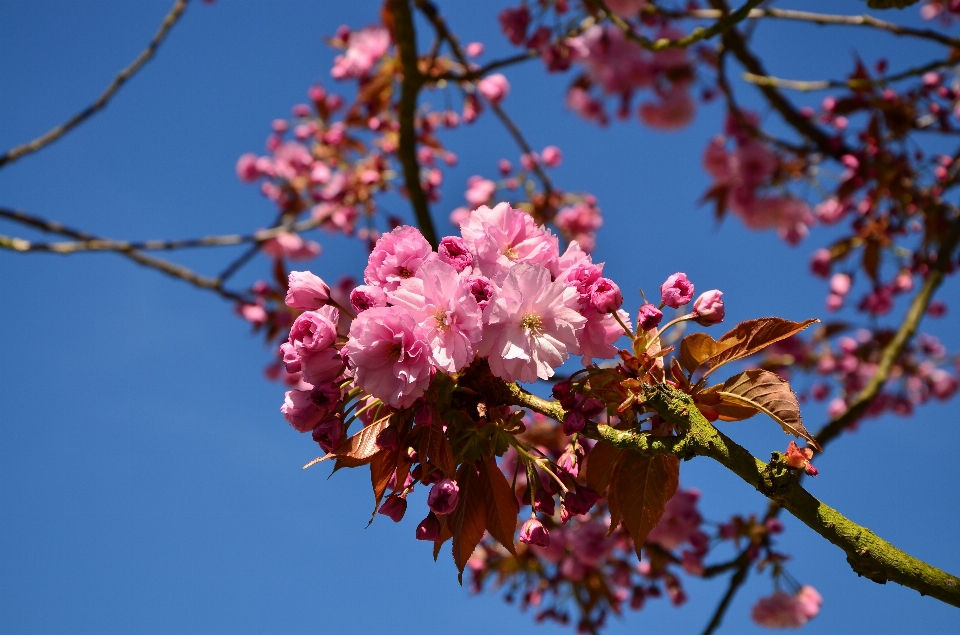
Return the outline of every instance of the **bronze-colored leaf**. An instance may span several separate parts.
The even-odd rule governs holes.
[[[468,463],[461,466],[456,478],[459,488],[459,503],[448,519],[448,523],[452,536],[453,557],[459,571],[458,579],[461,584],[464,569],[467,561],[482,538],[486,525],[486,501],[477,471],[473,463]]]
[[[717,352],[707,360],[709,365],[708,375],[725,363],[746,357],[776,342],[796,334],[819,320],[811,319],[800,322],[794,322],[780,318],[770,317],[752,320],[741,323],[720,338],[717,343]]]
[[[728,379],[718,392],[725,400],[750,408],[755,408],[773,418],[787,433],[804,439],[818,451],[823,451],[816,440],[805,428],[802,424],[798,400],[788,383],[773,373],[765,370],[756,369],[746,371]]]
[[[688,373],[692,373],[709,358],[717,353],[717,342],[709,335],[705,333],[699,332],[687,336],[681,341],[680,350],[680,358],[682,366]]]
[[[447,521],[448,515],[440,515],[437,516],[440,527],[440,538],[436,541],[434,541],[433,554],[434,561],[437,561],[439,553],[444,542],[453,537]]]
[[[637,556],[641,558],[641,548],[651,530],[657,525],[664,513],[666,504],[677,490],[679,479],[679,459],[671,456],[659,456],[647,457],[631,452],[626,452],[618,464],[615,477],[611,483],[611,489],[615,492],[614,496],[625,526],[632,538]]]
[[[879,283],[879,272],[881,261],[881,257],[882,253],[880,244],[874,240],[868,240],[865,245],[863,253],[862,264],[865,271],[874,283]]]
[[[492,457],[480,463],[480,471],[481,481],[486,499],[486,528],[490,535],[504,546],[512,555],[516,556],[514,540],[519,510],[519,505],[512,487]]]
[[[443,472],[444,476],[452,478],[456,471],[456,467],[452,451],[442,426],[438,421],[432,425],[423,426],[419,446],[419,453],[422,462],[429,461]]]
[[[338,459],[337,464],[341,467],[356,467],[369,463],[373,456],[381,450],[376,444],[376,440],[380,433],[386,428],[390,421],[390,417],[386,417],[365,427],[357,433],[342,442],[336,449],[322,457],[316,459],[305,465],[304,469],[332,458]]]
[[[381,451],[374,454],[370,461],[371,482],[375,499],[374,511],[373,514],[375,515],[388,485],[390,479],[396,470],[399,451],[394,450],[392,451]]]
[[[582,475],[588,487],[601,494],[605,492],[614,472],[616,464],[623,450],[603,441],[598,441],[586,458]]]
[[[719,391],[722,389],[722,385],[715,385],[701,392],[694,396],[695,403],[700,407],[701,402],[706,404],[711,408],[716,411],[721,421],[737,421],[747,419],[761,412],[753,407],[744,405],[741,401],[734,401],[721,395]]]

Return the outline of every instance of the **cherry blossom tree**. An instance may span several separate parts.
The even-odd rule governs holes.
[[[948,311],[935,293],[959,265],[960,211],[950,197],[960,178],[960,152],[950,144],[960,129],[959,39],[949,31],[960,4],[931,0],[919,6],[923,29],[896,21],[914,2],[871,0],[864,15],[823,14],[777,7],[759,0],[671,3],[648,0],[528,0],[494,15],[516,54],[489,62],[481,42],[461,43],[440,4],[426,0],[387,0],[368,25],[332,27],[328,44],[338,50],[328,81],[305,87],[305,101],[269,125],[265,154],[246,153],[235,163],[238,180],[256,186],[276,211],[270,227],[246,234],[138,242],[107,239],[19,210],[0,208],[0,219],[67,238],[47,243],[0,234],[0,247],[16,253],[110,251],[225,298],[275,351],[266,374],[287,387],[280,411],[289,424],[320,447],[313,465],[369,469],[375,513],[400,523],[415,488],[428,490],[426,508],[409,510],[419,520],[411,539],[433,542],[434,559],[450,549],[461,581],[477,593],[499,591],[535,616],[598,633],[610,617],[660,598],[681,606],[687,578],[720,578],[728,589],[704,632],[714,632],[749,574],[771,576],[772,594],[755,600],[751,619],[768,628],[800,627],[817,616],[824,601],[813,582],[794,578],[780,537],[784,510],[844,552],[855,577],[903,585],[939,601],[960,607],[960,579],[912,556],[807,492],[802,481],[818,475],[815,455],[882,413],[908,416],[930,401],[951,399],[960,385],[954,356],[920,324]],[[725,329],[724,294],[674,271],[657,271],[642,296],[620,291],[615,273],[592,259],[603,218],[597,196],[564,190],[550,174],[564,159],[557,145],[535,150],[507,113],[511,94],[524,89],[508,75],[520,63],[569,77],[566,105],[589,125],[682,129],[708,104],[725,110],[725,127],[703,143],[702,166],[713,182],[703,196],[717,217],[810,250],[810,273],[826,281],[825,315],[802,320],[760,316]],[[785,79],[770,75],[750,43],[754,27],[764,21],[791,21],[933,43],[940,53],[922,66],[898,69],[896,60],[855,61],[839,79]],[[516,143],[521,158],[468,180],[463,204],[437,223],[445,167],[456,164],[456,131],[482,117],[499,119]],[[701,516],[697,489],[679,486],[682,461],[710,459],[770,500],[762,515],[731,509],[728,518],[711,526]],[[87,109],[49,132],[0,156],[0,168],[41,150],[96,114],[151,59],[186,10],[187,0],[177,0],[149,45]],[[321,279],[307,265],[320,253],[319,232],[347,235],[370,254],[362,278]],[[795,438],[763,461],[746,450],[726,423],[765,416]],[[214,278],[148,252],[239,244],[250,248]],[[232,276],[260,252],[273,262],[264,280],[248,288],[231,288]],[[801,419],[803,402],[826,402],[831,420],[812,433]],[[772,127],[740,103],[745,89],[756,89],[779,123]],[[414,225],[383,210],[382,198],[398,192],[408,201]],[[815,90],[824,95],[816,109],[793,98]],[[892,328],[877,321],[900,306],[905,317]],[[425,97],[436,92],[448,96],[437,109]],[[732,546],[732,560],[715,555]]]

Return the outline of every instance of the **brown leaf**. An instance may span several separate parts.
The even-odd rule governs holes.
[[[708,359],[709,367],[707,374],[712,372],[725,363],[746,357],[776,342],[795,334],[820,320],[811,319],[800,322],[794,322],[780,318],[771,317],[752,320],[741,323],[720,338],[717,343],[718,351]]]
[[[682,367],[690,373],[692,373],[709,358],[717,353],[717,342],[709,335],[705,333],[699,332],[687,336],[681,341],[680,350],[680,358]]]
[[[615,470],[616,464],[623,450],[603,441],[598,441],[586,458],[582,475],[588,487],[601,494],[605,492]]]
[[[715,385],[706,390],[702,391],[693,397],[699,408],[702,401],[717,412],[720,419],[724,421],[737,421],[747,419],[761,412],[753,407],[744,405],[741,401],[734,401],[721,395],[719,391],[723,387],[719,385]]]
[[[423,426],[420,440],[419,453],[422,462],[429,460],[433,465],[441,470],[446,477],[453,477],[456,471],[456,467],[452,451],[442,426],[438,421],[432,425]]]
[[[677,490],[679,479],[679,459],[671,456],[645,457],[637,453],[626,452],[620,460],[611,488],[615,493],[615,499],[625,526],[632,538],[637,556],[641,558],[641,548],[647,536],[660,520],[663,515],[666,504]]]
[[[756,369],[746,371],[728,379],[718,392],[724,399],[765,413],[779,423],[786,433],[803,438],[813,447],[819,451],[823,451],[816,440],[802,425],[798,400],[788,383],[773,373],[765,370]]]
[[[439,515],[437,516],[440,527],[440,538],[436,541],[434,541],[433,556],[435,562],[436,562],[443,543],[453,537],[447,521],[448,515]]]
[[[879,283],[879,271],[881,260],[881,246],[876,240],[869,240],[866,244],[863,253],[862,265],[865,271],[874,283]]]
[[[486,523],[486,501],[476,468],[471,462],[461,466],[456,478],[459,488],[459,503],[448,519],[448,523],[453,539],[453,557],[459,571],[458,579],[461,584],[464,569],[468,560],[484,534]]]
[[[303,469],[335,457],[339,467],[356,467],[369,463],[373,456],[381,450],[376,444],[376,439],[390,421],[391,417],[386,417],[365,427],[357,433],[342,442],[336,449],[322,457],[316,459],[305,465]]]
[[[371,459],[370,464],[371,480],[373,491],[375,497],[374,514],[374,517],[385,492],[390,479],[396,470],[399,451],[395,450],[391,451],[381,451],[376,453]]]
[[[480,474],[486,501],[486,528],[490,535],[504,546],[512,555],[516,556],[514,538],[519,510],[519,505],[512,487],[492,457],[480,464]]]

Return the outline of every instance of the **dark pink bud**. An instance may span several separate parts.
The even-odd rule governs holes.
[[[555,509],[555,501],[552,494],[549,492],[543,489],[537,491],[534,497],[534,508],[547,516],[553,516]]]
[[[376,286],[364,285],[360,285],[353,290],[350,294],[350,301],[353,308],[358,314],[370,308],[377,308],[386,306],[387,300],[385,293],[382,288]]]
[[[552,392],[553,396],[560,401],[561,405],[566,409],[570,409],[573,405],[571,390],[571,382],[567,380],[557,382],[553,387]]]
[[[557,462],[557,467],[571,476],[577,478],[579,470],[579,457],[572,447],[568,447],[566,451],[560,457]]]
[[[551,168],[559,166],[562,160],[562,154],[559,148],[551,145],[543,149],[541,155],[544,165]]]
[[[570,491],[563,497],[563,507],[567,512],[568,516],[581,515],[588,513],[595,503],[599,500],[600,496],[596,492],[589,488],[584,486],[580,486],[574,491]]]
[[[580,412],[588,419],[593,419],[605,411],[605,407],[601,401],[591,397],[587,397],[583,395],[577,394],[574,399],[575,399],[574,409]]]
[[[378,513],[389,517],[395,522],[400,522],[405,513],[407,506],[407,501],[399,495],[391,494],[381,506]]]
[[[613,281],[606,278],[600,278],[593,286],[590,294],[591,304],[595,309],[601,313],[611,313],[619,309],[623,302],[623,298],[620,289]]]
[[[531,14],[526,6],[524,5],[514,8],[509,8],[502,10],[498,16],[502,31],[513,45],[521,45],[526,39],[526,32],[531,20]]]
[[[470,253],[464,240],[460,237],[450,236],[442,239],[438,248],[438,255],[440,260],[454,267],[458,273],[474,264],[474,259],[472,254]]]
[[[380,432],[375,441],[376,445],[381,449],[391,451],[397,449],[399,443],[397,429],[393,426],[389,426]]]
[[[435,541],[440,540],[440,525],[437,516],[431,512],[416,528],[416,540]]]
[[[661,287],[661,296],[664,304],[672,308],[678,308],[689,303],[693,299],[694,289],[694,285],[690,282],[685,273],[679,272],[668,277]]]
[[[811,257],[810,264],[811,271],[816,275],[823,278],[829,276],[832,263],[832,257],[828,249],[822,248],[814,252]]]
[[[456,482],[448,478],[445,478],[433,486],[428,495],[428,505],[433,512],[441,515],[453,512],[459,501],[459,487]]]
[[[782,523],[779,519],[775,518],[768,518],[764,524],[768,532],[772,534],[779,534],[784,531],[784,527]]]
[[[254,182],[260,175],[260,171],[257,166],[257,161],[258,157],[252,153],[246,153],[239,158],[236,167],[236,171],[239,179],[244,182]]]
[[[318,384],[310,393],[310,397],[314,404],[323,410],[331,410],[336,408],[340,401],[341,395],[340,386],[331,381]]]
[[[482,276],[478,276],[469,278],[467,285],[471,293],[477,302],[481,310],[485,309],[489,302],[494,298],[495,292],[495,287],[488,279]]]
[[[330,452],[337,448],[343,441],[343,429],[342,422],[338,414],[324,419],[313,431],[312,436],[314,441],[318,443],[325,452]]]
[[[564,434],[570,435],[582,431],[586,424],[586,419],[582,413],[577,411],[568,411],[565,416],[562,427]]]
[[[523,543],[546,547],[550,545],[550,539],[548,531],[539,520],[535,518],[531,518],[522,525],[519,538]]]
[[[434,408],[426,404],[424,404],[417,412],[414,418],[415,423],[418,425],[422,425],[427,426],[432,425],[435,417],[434,412]]]
[[[663,316],[662,312],[653,304],[648,303],[641,306],[638,315],[638,322],[642,331],[647,331],[658,327],[662,320]]]
[[[724,305],[722,298],[722,292],[718,290],[710,290],[700,295],[694,303],[693,312],[696,316],[694,320],[702,326],[708,326],[719,323],[723,321],[725,312]]]

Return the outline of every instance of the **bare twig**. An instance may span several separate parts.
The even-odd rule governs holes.
[[[743,553],[737,560],[737,568],[731,576],[728,588],[714,612],[710,621],[704,630],[702,635],[710,635],[716,631],[721,624],[726,611],[739,589],[745,581],[749,572],[751,561],[747,554]]]
[[[451,81],[467,81],[472,82],[482,78],[495,70],[513,65],[539,57],[539,52],[533,48],[523,53],[493,61],[478,68],[472,70],[468,67],[464,67],[463,71],[459,73],[448,72],[437,75],[431,75],[430,80],[432,81],[444,79]],[[443,40],[438,37],[438,42]]]
[[[846,88],[853,89],[868,88],[872,86],[882,86],[942,68],[956,66],[957,60],[940,60],[900,72],[893,75],[871,79],[863,79],[853,78],[845,80],[793,80],[774,77],[757,75],[748,72],[743,74],[743,79],[750,83],[806,92],[836,88]]]
[[[65,122],[30,142],[13,148],[0,157],[0,168],[26,155],[37,151],[58,139],[105,107],[118,90],[153,57],[159,47],[185,10],[189,0],[177,0],[162,22],[160,27],[147,47],[131,64],[119,72],[102,94],[88,107]]]

